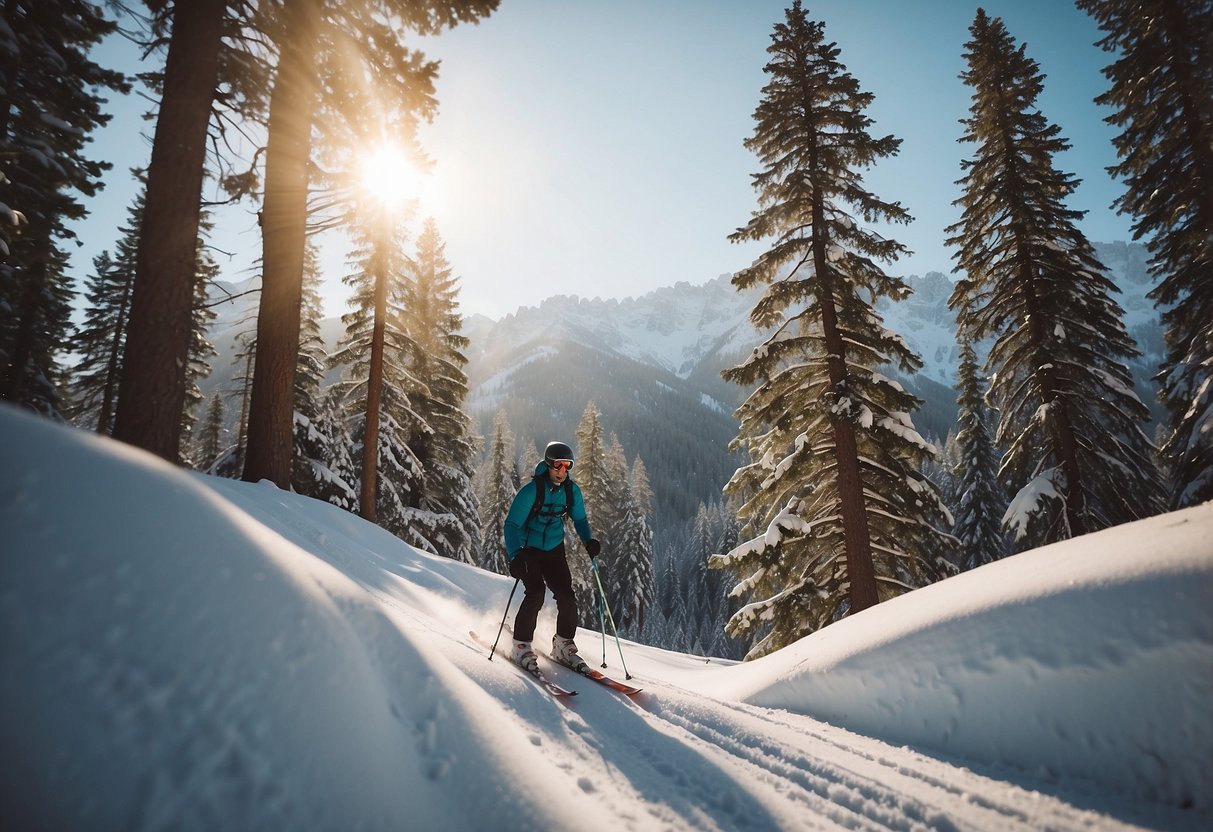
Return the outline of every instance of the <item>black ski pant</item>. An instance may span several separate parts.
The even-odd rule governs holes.
[[[523,558],[526,568],[525,576],[522,580],[525,590],[523,599],[516,615],[513,631],[516,640],[531,642],[533,638],[539,612],[545,602],[545,589],[550,589],[557,605],[556,633],[564,638],[571,639],[575,637],[578,619],[577,605],[565,549],[563,543],[549,552],[532,548],[522,549],[516,556]]]

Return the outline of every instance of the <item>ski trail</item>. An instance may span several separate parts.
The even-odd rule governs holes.
[[[634,703],[608,690],[588,690],[577,708],[565,713],[563,748],[546,750],[562,757],[561,768],[589,798],[599,797],[613,819],[611,829],[724,829],[989,830],[1111,830],[1136,828],[1108,817],[907,749],[892,746],[801,716],[743,704],[714,701],[645,679],[654,691],[636,697]]]

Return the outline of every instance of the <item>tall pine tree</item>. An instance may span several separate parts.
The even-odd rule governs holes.
[[[481,546],[479,512],[472,484],[474,445],[470,432],[470,421],[464,409],[469,386],[466,374],[468,339],[461,334],[462,320],[458,310],[457,281],[445,256],[445,247],[433,218],[426,220],[417,241],[416,255],[407,263],[403,308],[405,326],[420,349],[411,355],[411,375],[426,382],[413,396],[413,407],[431,430],[410,437],[409,443],[423,466],[423,481],[416,505],[420,508],[437,515],[449,515],[456,521],[447,527],[453,532],[446,540],[434,541],[442,555],[468,563],[476,563]]]
[[[103,186],[102,175],[111,165],[88,158],[84,152],[91,134],[111,118],[101,110],[106,90],[129,91],[124,75],[104,68],[89,58],[89,53],[115,26],[96,4],[77,0],[13,0],[4,5],[4,24],[0,29],[0,164],[0,201],[9,217],[16,208],[27,220],[5,246],[9,254],[0,263],[0,361],[0,397],[49,416],[59,416],[63,377],[62,356],[70,347],[70,306],[73,294],[64,244],[76,237],[68,224],[87,215],[80,197],[91,197]]]
[[[73,336],[74,349],[80,357],[76,365],[70,389],[70,403],[67,414],[74,424],[108,435],[111,431],[121,373],[121,362],[133,272],[133,263],[124,263],[121,242],[118,257],[114,259],[107,250],[93,259],[94,274],[86,282],[84,320]]]
[[[432,91],[438,64],[404,45],[406,29],[429,35],[461,22],[473,22],[495,10],[499,0],[300,0],[282,4],[269,36],[280,56],[269,101],[262,232],[265,268],[244,480],[270,479],[283,487],[289,478],[292,376],[299,339],[299,312],[314,132],[322,132],[330,124],[361,121],[384,122],[384,114],[431,119],[437,104]],[[332,107],[335,119],[317,119],[322,106]]]
[[[480,530],[481,550],[478,564],[487,570],[501,574],[508,574],[508,558],[504,544],[504,521],[519,486],[514,436],[504,410],[499,410],[496,414],[485,460],[476,477],[478,504],[481,521]]]
[[[725,492],[742,498],[741,517],[758,535],[712,563],[730,567],[743,578],[734,591],[755,598],[730,620],[730,633],[751,639],[750,658],[771,652],[851,612],[857,612],[943,574],[948,538],[937,529],[949,520],[936,489],[917,472],[934,448],[915,431],[909,415],[920,402],[875,368],[892,364],[909,373],[922,365],[899,337],[884,328],[872,304],[878,297],[904,298],[910,291],[902,280],[884,274],[877,261],[893,261],[905,247],[859,226],[848,210],[869,220],[910,221],[900,204],[883,201],[864,188],[860,170],[898,151],[899,139],[869,135],[872,120],[863,113],[873,99],[839,61],[839,50],[796,0],[773,32],[764,94],[755,112],[756,128],[746,143],[765,167],[753,177],[760,205],[748,224],[730,237],[736,242],[774,238],[771,247],[732,280],[739,290],[766,283],[767,288],[750,315],[755,327],[774,332],[744,363],[723,373],[726,380],[758,387],[738,411],[742,428],[732,447],[747,450],[751,461],[735,473]]]
[[[1117,58],[1104,71],[1112,86],[1095,101],[1117,109],[1106,121],[1123,130],[1114,140],[1120,161],[1110,170],[1125,181],[1127,191],[1114,203],[1120,211],[1134,216],[1134,239],[1146,238],[1151,269],[1159,281],[1151,296],[1161,309],[1168,352],[1161,376],[1161,395],[1171,414],[1171,430],[1163,449],[1172,474],[1170,504],[1177,509],[1213,499],[1213,2],[1205,0],[1078,0],[1077,6],[1091,14],[1107,35],[1098,44]]]
[[[610,570],[613,559],[610,541],[606,539],[611,512],[608,502],[611,491],[607,481],[610,475],[609,450],[600,411],[594,401],[588,401],[576,430],[576,464],[573,472],[584,497],[590,526],[603,545],[603,571]],[[581,568],[581,559],[570,558],[573,583],[583,626],[597,628],[599,624],[598,590],[588,569]]]
[[[1138,354],[1122,323],[1123,312],[1110,296],[1117,290],[1075,223],[1083,214],[1064,206],[1078,182],[1054,166],[1053,157],[1071,146],[1036,108],[1044,77],[1023,46],[1017,47],[1000,19],[991,19],[979,8],[966,49],[967,70],[960,76],[974,90],[962,140],[977,145],[974,157],[963,162],[962,220],[949,228],[957,262],[967,277],[958,282],[951,299],[964,340],[995,339],[986,366],[995,374],[989,398],[1001,416],[996,442],[1006,450],[1001,469],[1017,491],[1006,518],[1020,546],[1038,545],[1150,515],[1160,510],[1160,483],[1151,444],[1143,431],[1149,413],[1133,392],[1127,360]]]

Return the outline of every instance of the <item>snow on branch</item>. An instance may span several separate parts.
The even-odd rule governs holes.
[[[1064,475],[1059,468],[1053,467],[1041,471],[1018,492],[1012,500],[1001,520],[1002,524],[1014,532],[1016,542],[1022,539],[1027,535],[1031,521],[1045,511],[1049,502],[1064,502],[1061,486]]]

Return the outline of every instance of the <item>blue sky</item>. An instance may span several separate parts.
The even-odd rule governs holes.
[[[556,294],[611,298],[637,295],[680,281],[700,283],[747,265],[763,248],[730,244],[726,236],[747,221],[757,202],[749,181],[759,163],[741,144],[751,133],[773,24],[784,17],[785,0],[623,0],[503,0],[498,12],[477,26],[462,27],[420,44],[427,55],[442,61],[437,90],[441,112],[421,137],[435,163],[430,190],[441,195],[421,210],[434,215],[461,286],[462,309],[498,317]],[[971,94],[959,79],[962,50],[978,4],[953,0],[830,0],[805,5],[841,49],[841,60],[874,96],[874,132],[903,138],[901,153],[865,174],[868,185],[880,198],[903,202],[916,222],[887,231],[916,253],[887,268],[898,275],[952,270],[942,228],[954,221],[960,163],[972,150],[957,143]],[[1115,159],[1106,110],[1091,100],[1107,87],[1100,71],[1109,57],[1093,45],[1100,33],[1088,16],[1062,0],[1001,0],[982,4],[989,14],[1001,17],[1048,77],[1040,108],[1074,146],[1056,164],[1084,180],[1070,206],[1089,213],[1080,228],[1094,241],[1129,239],[1129,222],[1108,207],[1122,190],[1104,171]],[[115,162],[108,189],[93,202],[94,216],[80,228],[84,246],[72,261],[76,274],[86,275],[92,255],[112,245],[133,191],[125,170],[146,160],[147,143],[137,141],[139,101],[126,101],[113,125],[99,137],[95,153]],[[251,203],[220,216],[216,242],[227,280],[246,279],[261,248]],[[342,312],[344,239],[324,239],[327,312]]]

